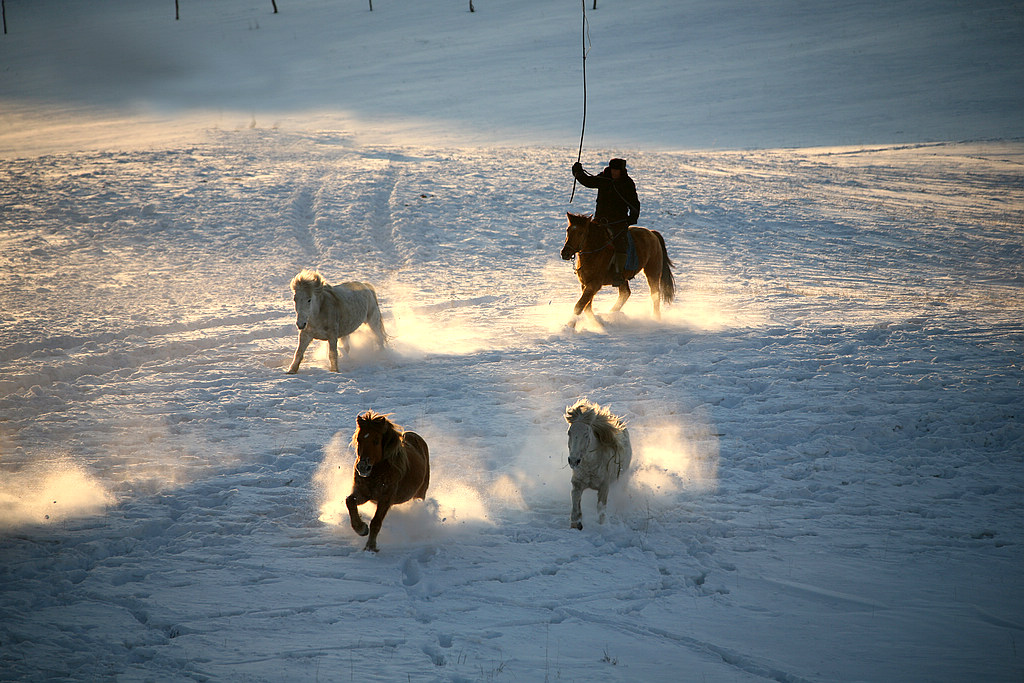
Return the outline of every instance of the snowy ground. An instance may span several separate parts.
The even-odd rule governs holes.
[[[644,224],[665,233],[680,295],[661,323],[651,320],[645,284],[603,330],[566,330],[577,288],[570,264],[558,260],[566,211],[591,208],[594,195],[583,188],[568,205],[573,144],[493,144],[461,142],[379,139],[347,120],[336,128],[261,125],[114,143],[95,138],[32,138],[0,164],[0,680],[741,681],[1021,681],[1024,637],[1024,423],[1021,398],[1024,379],[1024,146],[998,117],[977,116],[1005,139],[955,143],[934,141],[923,124],[915,143],[869,144],[793,149],[683,152],[653,123],[634,149],[588,147],[583,161],[594,170],[613,153],[628,156],[644,203]],[[369,408],[388,412],[431,444],[433,486],[426,502],[395,508],[385,522],[379,554],[368,554],[340,514],[353,460],[347,445],[357,414]],[[393,345],[381,355],[363,338],[335,375],[319,345],[295,377],[284,374],[296,340],[287,281],[302,267],[318,267],[329,280],[364,279],[378,287]],[[629,422],[636,455],[632,480],[613,497],[609,523],[596,525],[593,492],[584,497],[584,531],[570,531],[563,409],[582,395],[609,406]],[[998,20],[1011,32],[1021,29],[1018,6]],[[22,100],[7,112],[61,109]],[[867,121],[870,102],[850,112],[852,121]]]
[[[643,288],[603,333],[563,331],[576,292],[570,265],[557,261],[566,179],[559,150],[442,151],[347,148],[341,140],[257,131],[223,134],[213,143],[161,152],[60,155],[4,165],[4,522],[4,675],[255,678],[677,680],[681,669],[697,680],[1012,680],[1022,672],[1015,645],[1022,625],[1021,420],[1021,189],[1010,181],[1024,159],[1019,146],[940,146],[901,150],[635,155],[635,164],[676,263],[681,299],[662,324],[650,321]],[[352,458],[345,446],[357,412],[384,409],[428,439],[435,460],[432,501],[391,513],[375,557],[338,516]],[[395,348],[383,357],[361,348],[338,376],[326,371],[322,352],[294,378],[284,374],[294,340],[286,281],[302,265],[320,266],[330,278],[366,278],[380,287]],[[608,403],[631,422],[642,466],[609,525],[570,533],[561,410],[580,395]]]

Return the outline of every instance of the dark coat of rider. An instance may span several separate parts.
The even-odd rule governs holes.
[[[621,236],[623,244],[621,251],[625,251],[625,228],[638,222],[640,211],[640,203],[634,181],[628,175],[625,160],[614,158],[600,174],[592,175],[585,171],[579,161],[572,166],[573,177],[584,186],[598,190],[594,220],[606,222],[614,239]],[[617,178],[613,178],[613,170],[619,171]]]
[[[624,159],[614,157],[599,175],[591,175],[584,170],[580,162],[576,162],[572,167],[572,174],[583,186],[598,189],[594,221],[606,225],[615,253],[611,263],[612,283],[617,286],[625,282],[626,253],[628,249],[628,227],[637,223],[640,213],[640,204],[634,181],[629,177]]]

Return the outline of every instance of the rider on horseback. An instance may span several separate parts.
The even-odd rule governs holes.
[[[605,169],[599,175],[592,175],[585,171],[580,163],[576,162],[572,167],[572,173],[575,179],[585,186],[598,189],[594,220],[606,227],[615,251],[612,261],[613,277],[613,286],[619,286],[625,282],[625,267],[628,245],[628,227],[637,223],[640,212],[640,204],[635,184],[628,174],[625,159],[613,158]]]

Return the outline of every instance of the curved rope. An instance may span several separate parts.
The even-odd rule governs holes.
[[[582,12],[582,63],[583,85],[583,114],[579,149],[577,163],[581,162],[586,123],[587,107],[587,93],[586,66],[588,37],[589,27],[586,15],[586,0],[581,0]],[[574,198],[577,182],[574,176],[573,187],[569,202],[571,204]]]

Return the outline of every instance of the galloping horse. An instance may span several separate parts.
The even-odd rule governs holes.
[[[571,528],[582,529],[581,497],[584,489],[595,489],[598,493],[597,509],[599,523],[604,524],[609,487],[630,469],[632,450],[628,430],[622,420],[611,413],[608,409],[581,398],[576,404],[567,408],[564,417],[569,424],[568,433],[569,464],[572,469],[571,516]]]
[[[415,498],[424,499],[429,483],[429,454],[426,442],[415,432],[405,431],[390,421],[387,416],[371,410],[357,417],[357,428],[352,439],[357,455],[354,471],[352,493],[345,499],[353,530],[361,536],[370,535],[363,550],[378,551],[376,540],[384,519],[391,506]],[[357,507],[369,501],[376,502],[377,508],[369,526],[361,519]]]
[[[576,272],[582,288],[582,294],[574,308],[574,316],[570,323],[574,328],[581,313],[585,312],[591,320],[597,321],[592,309],[593,298],[603,286],[613,284],[609,268],[614,252],[611,237],[606,227],[594,221],[590,214],[577,214],[569,212],[565,243],[560,253],[565,261],[577,256]],[[612,308],[613,312],[620,310],[630,296],[631,292],[628,281],[643,270],[647,279],[651,294],[654,318],[660,319],[660,302],[668,304],[674,300],[675,286],[671,271],[672,263],[668,256],[664,239],[659,232],[633,225],[629,230],[635,244],[638,261],[636,269],[630,269],[627,263],[626,279],[618,288],[618,298]]]
[[[371,285],[360,282],[347,282],[331,286],[317,271],[303,270],[291,281],[296,313],[296,326],[299,331],[298,344],[288,374],[296,374],[307,347],[313,339],[328,341],[328,359],[331,372],[338,372],[338,341],[341,340],[344,354],[348,355],[350,347],[348,337],[365,323],[371,328],[379,348],[383,349],[387,341],[376,292]]]

